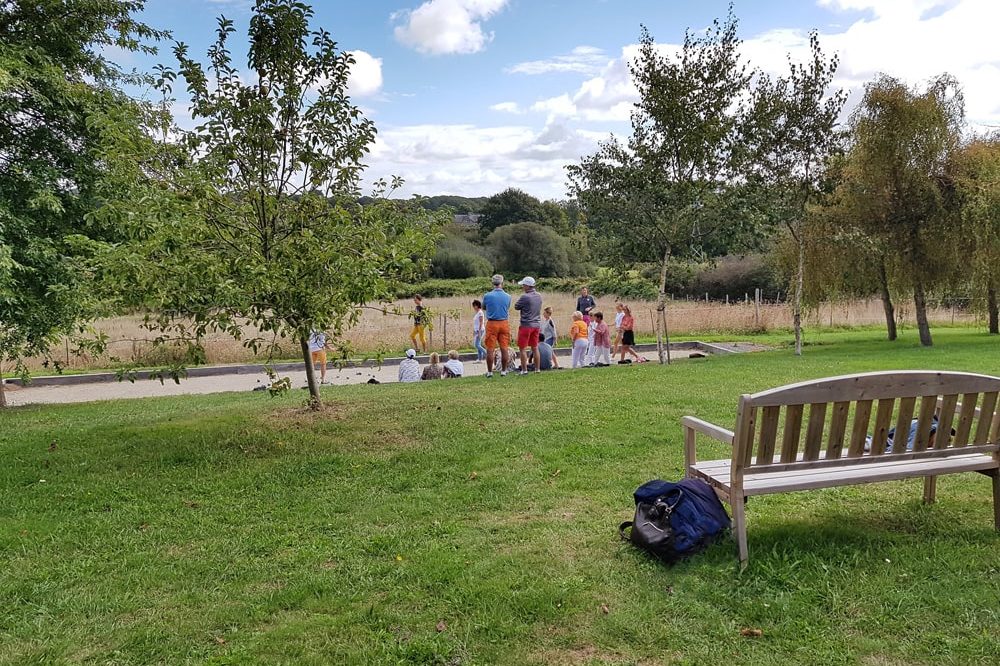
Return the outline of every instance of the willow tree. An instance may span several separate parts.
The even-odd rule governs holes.
[[[320,399],[308,345],[311,330],[324,330],[337,337],[356,320],[364,302],[389,298],[397,281],[425,270],[443,216],[408,203],[389,200],[382,186],[371,204],[358,204],[360,176],[377,129],[346,94],[353,57],[340,49],[327,31],[310,29],[311,7],[295,0],[256,0],[249,26],[248,76],[233,63],[229,42],[235,30],[230,20],[219,18],[216,43],[208,49],[208,68],[191,57],[185,44],[175,46],[179,80],[185,81],[195,128],[186,132],[171,127],[156,154],[136,171],[134,184],[142,193],[131,210],[117,209],[132,225],[133,239],[109,252],[104,262],[111,279],[151,313],[148,322],[165,339],[182,339],[196,362],[201,356],[200,340],[206,332],[221,329],[256,349],[290,337],[298,342],[305,364],[312,403],[318,407]],[[175,75],[165,69],[161,80],[167,94]]]
[[[702,36],[687,31],[679,53],[664,53],[644,26],[641,33],[638,56],[630,64],[630,73],[640,95],[631,116],[632,135],[624,143],[613,137],[601,143],[597,152],[568,167],[571,191],[587,215],[587,224],[601,240],[607,257],[626,267],[637,262],[654,262],[660,265],[657,305],[656,333],[659,362],[669,362],[669,344],[664,348],[666,325],[666,276],[670,259],[698,255],[707,242],[722,234],[737,236],[752,226],[753,216],[736,212],[742,201],[733,185],[740,180],[739,140],[746,123],[746,104],[752,77],[740,55],[737,22],[731,11],[724,22],[716,20]]]
[[[964,111],[963,99],[957,82],[947,74],[932,80],[926,90],[919,91],[892,77],[880,76],[866,86],[863,99],[850,118],[851,148],[843,171],[842,196],[864,203],[867,214],[858,220],[865,232],[898,258],[904,280],[912,293],[921,345],[930,346],[932,341],[927,315],[927,291],[950,275],[956,267],[955,236],[957,217],[949,166],[960,145]]]
[[[989,136],[976,138],[963,148],[956,159],[955,178],[960,201],[963,226],[962,233],[969,242],[969,254],[972,285],[985,296],[989,333],[1000,334],[1000,309],[997,292],[1000,284],[997,273],[1000,266],[1000,134],[995,133]]]

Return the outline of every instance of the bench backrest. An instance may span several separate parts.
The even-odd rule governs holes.
[[[970,373],[926,371],[891,371],[832,377],[784,386],[740,398],[733,444],[733,475],[738,476],[745,470],[756,473],[785,471],[799,467],[821,467],[912,458],[932,458],[976,452],[997,454],[1000,437],[999,377]],[[893,427],[898,434],[890,453],[886,451],[887,434]],[[912,419],[918,420],[912,448],[906,447]],[[937,436],[930,435],[934,417],[938,417]]]

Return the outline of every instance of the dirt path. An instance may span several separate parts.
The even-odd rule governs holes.
[[[42,403],[72,403],[105,400],[195,394],[204,394],[234,391],[250,391],[259,386],[267,386],[267,377],[264,373],[254,374],[237,374],[183,379],[179,384],[169,381],[162,384],[154,380],[138,380],[134,383],[113,381],[73,385],[28,387],[6,386],[8,403],[13,406]],[[397,382],[398,369],[395,365],[381,368],[327,370],[327,379],[330,384],[339,385],[366,383],[373,378],[382,383]],[[464,365],[466,376],[479,376],[486,372],[486,365],[466,361]],[[295,390],[306,385],[305,370],[280,374],[289,376]],[[562,366],[569,367],[570,357],[560,354],[559,359]],[[656,351],[642,353],[646,358],[655,359]],[[515,378],[509,375],[508,380]]]

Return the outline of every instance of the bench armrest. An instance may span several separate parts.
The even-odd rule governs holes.
[[[695,417],[686,416],[681,419],[681,423],[684,430],[685,469],[688,476],[691,476],[691,469],[697,460],[695,450],[696,434],[700,433],[726,444],[733,445],[734,432],[729,430]]]

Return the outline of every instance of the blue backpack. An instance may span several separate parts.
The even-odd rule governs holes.
[[[639,487],[634,494],[636,509],[635,520],[620,524],[619,531],[622,538],[668,562],[674,562],[699,552],[705,548],[730,527],[730,519],[718,497],[706,482],[695,479],[684,479],[676,483],[653,479]]]

